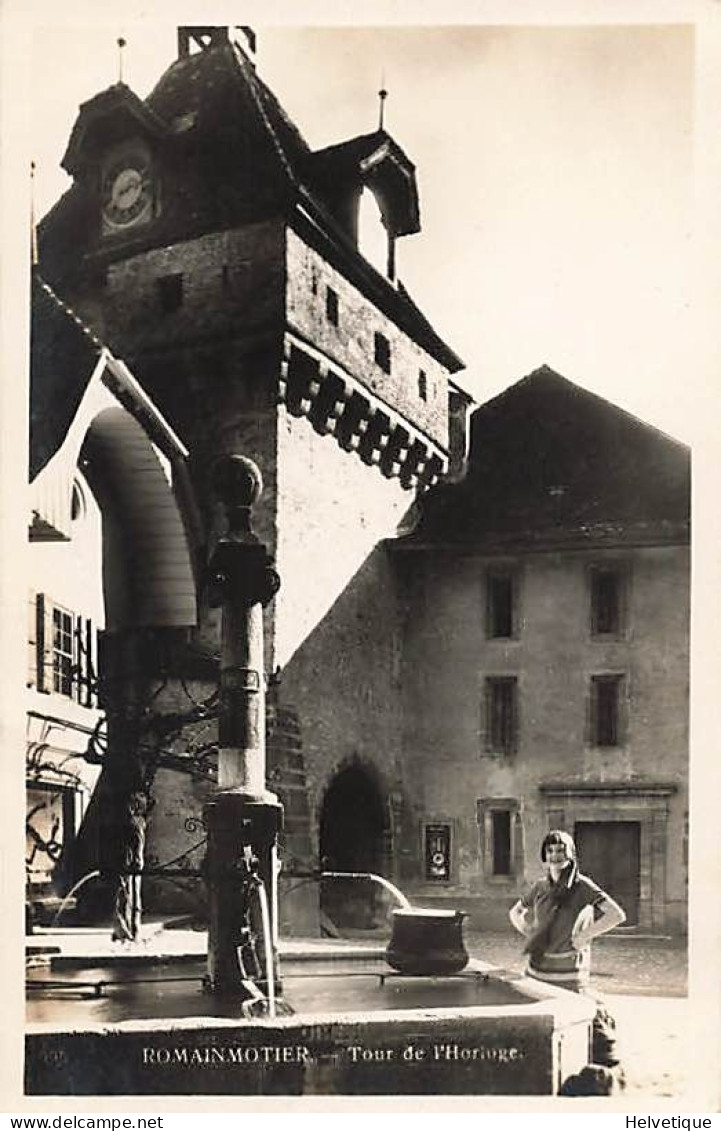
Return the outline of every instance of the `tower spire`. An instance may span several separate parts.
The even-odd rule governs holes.
[[[118,83],[122,84],[124,80],[123,77],[123,62],[124,60],[123,53],[127,40],[121,36],[117,38],[118,54]]]
[[[381,76],[381,88],[378,92],[379,102],[379,130],[384,130],[384,118],[385,102],[388,96],[388,92],[385,88],[385,77],[383,73]]]

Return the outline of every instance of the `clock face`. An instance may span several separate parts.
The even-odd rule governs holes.
[[[102,185],[102,201],[103,217],[110,229],[121,228],[148,219],[151,213],[153,197],[152,183],[148,161],[141,158],[133,158],[129,156],[123,160],[119,160],[109,167],[104,177]]]

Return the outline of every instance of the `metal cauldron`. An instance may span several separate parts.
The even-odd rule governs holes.
[[[467,915],[461,911],[411,907],[394,909],[392,935],[386,951],[386,961],[395,969],[404,974],[413,975],[437,975],[457,973],[467,965],[469,957],[464,945],[462,934],[462,924]]]

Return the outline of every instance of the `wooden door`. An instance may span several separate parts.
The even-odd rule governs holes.
[[[575,837],[578,853],[580,870],[591,878],[621,905],[627,916],[626,925],[638,924],[640,883],[640,823],[629,821],[588,822],[580,821],[575,824]]]

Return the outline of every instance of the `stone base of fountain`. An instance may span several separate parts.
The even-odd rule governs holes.
[[[388,1094],[557,1095],[564,1080],[588,1064],[594,1002],[579,995],[504,973],[472,960],[465,972],[449,977],[406,977],[389,969],[381,947],[354,948],[316,941],[281,951],[285,1002],[295,1011],[292,1015],[243,1017],[240,1001],[202,994],[203,961],[196,958],[158,965],[151,957],[91,964],[54,958],[50,970],[29,971],[29,977],[63,984],[46,995],[41,985],[30,996],[25,1069],[26,1093],[33,1095],[383,1095]]]

